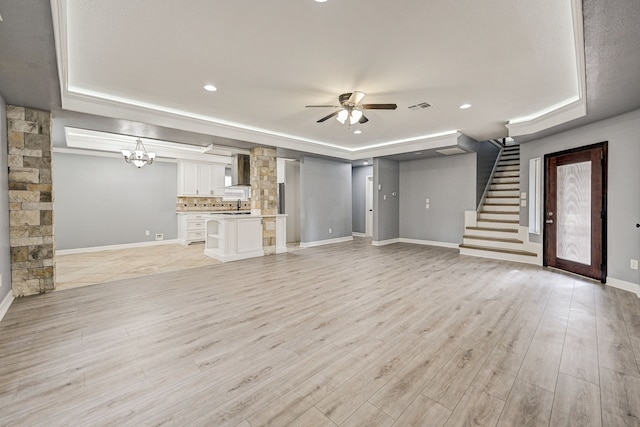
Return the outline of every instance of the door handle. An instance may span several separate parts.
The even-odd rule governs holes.
[[[548,224],[553,224],[553,220],[551,219],[547,219],[545,222]]]

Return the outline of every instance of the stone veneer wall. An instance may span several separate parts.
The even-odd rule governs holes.
[[[13,296],[19,297],[55,290],[54,238],[53,233],[53,197],[51,159],[51,112],[15,106],[7,106],[9,186],[10,236]]]
[[[251,149],[251,156],[250,161],[252,198],[251,203],[252,213],[258,213],[262,215],[273,215],[277,214],[277,193],[278,189],[277,180],[277,153],[275,148],[259,147]],[[263,218],[263,250],[266,255],[274,254],[276,249],[276,217],[271,218]]]

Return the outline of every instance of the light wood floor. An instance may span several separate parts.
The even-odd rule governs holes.
[[[108,425],[317,426],[605,425],[637,425],[640,421],[640,300],[635,295],[533,266],[459,256],[456,250],[403,244],[373,247],[366,238],[352,242],[302,250],[293,253],[144,276],[15,300],[0,325],[0,426]]]

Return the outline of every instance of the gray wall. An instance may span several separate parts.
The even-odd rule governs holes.
[[[366,192],[367,176],[373,176],[373,166],[363,166],[359,167],[353,167],[352,172],[352,232],[365,233],[366,231]]]
[[[54,236],[57,249],[71,249],[142,242],[155,240],[155,233],[164,233],[164,240],[177,239],[177,220],[175,203],[177,191],[177,168],[175,163],[157,162],[150,166],[138,169],[118,158],[73,154],[53,153],[54,210]],[[145,236],[145,230],[149,230],[151,235]]]
[[[401,195],[399,183],[399,162],[392,160],[380,158],[376,158],[373,165],[374,177],[374,193],[373,202],[374,206],[373,235],[373,241],[381,241],[400,238],[399,225],[400,220],[399,215],[400,199]],[[396,196],[393,196],[393,192],[396,192]]]
[[[470,153],[450,156],[409,161],[400,163],[400,192],[401,196],[400,215],[400,237],[412,239],[452,243],[461,243],[464,232],[464,210],[476,210],[476,153]],[[430,201],[429,209],[424,208],[428,197]]]
[[[304,156],[300,163],[301,227],[301,242],[313,242],[350,236],[352,235],[352,223],[351,164],[308,156]],[[333,230],[329,233],[329,228]]]
[[[640,271],[629,269],[630,259],[640,259],[640,229],[635,228],[635,224],[640,222],[640,109],[636,111],[598,122],[569,131],[521,145],[521,192],[528,192],[529,160],[547,154],[577,147],[608,141],[608,219],[607,223],[608,233],[607,245],[608,253],[608,276],[640,285]],[[528,208],[521,208],[520,215],[522,225],[528,225]],[[530,240],[542,244],[542,235],[530,234]],[[541,213],[544,206],[539,207]]]
[[[0,302],[2,302],[6,296],[11,290],[11,270],[10,247],[9,218],[8,179],[8,169],[7,156],[8,152],[6,106],[4,99],[0,95],[0,274],[1,278],[0,295]]]
[[[477,168],[476,173],[476,208],[478,207],[481,200],[490,177],[500,150],[497,146],[487,141],[483,141],[475,144]]]

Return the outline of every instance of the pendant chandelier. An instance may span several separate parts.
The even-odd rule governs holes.
[[[152,164],[155,157],[155,153],[149,152],[148,153],[141,140],[138,137],[136,146],[133,152],[128,150],[122,150],[122,153],[126,162],[131,163],[138,168],[141,168],[147,164]]]

